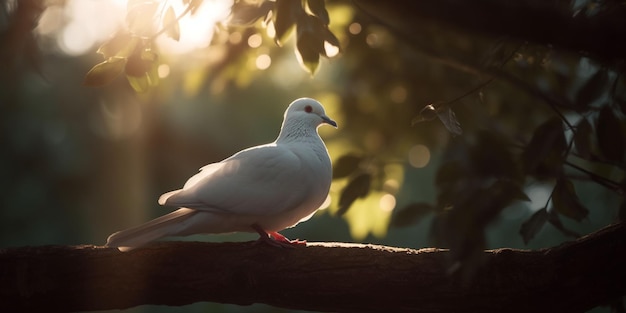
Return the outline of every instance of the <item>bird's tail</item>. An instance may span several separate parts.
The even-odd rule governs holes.
[[[177,234],[184,221],[195,215],[198,211],[186,208],[182,208],[168,214],[157,218],[138,226],[134,227],[111,234],[107,240],[106,246],[111,247],[116,247],[122,252],[131,250],[138,247],[163,237]]]

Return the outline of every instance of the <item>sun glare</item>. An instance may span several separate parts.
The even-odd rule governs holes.
[[[189,52],[195,49],[207,47],[210,43],[217,24],[226,20],[230,14],[230,10],[233,4],[233,0],[204,0],[196,12],[192,15],[187,15],[180,20],[180,40],[176,41],[166,36],[161,36],[158,41],[161,49],[168,53],[181,54]],[[181,0],[176,0],[172,1],[168,1],[168,5],[171,4],[177,16],[184,12],[185,6]]]
[[[68,55],[78,55],[85,54],[99,45],[109,38],[119,29],[126,26],[127,0],[68,0],[63,7],[51,6],[42,15],[37,30],[40,35],[54,38],[60,51]],[[165,53],[180,54],[208,46],[211,41],[216,24],[226,20],[229,15],[234,0],[204,0],[193,15],[188,13],[179,20],[180,34],[180,40],[176,41],[163,34],[156,39],[161,51]],[[178,17],[185,11],[186,7],[182,0],[153,0],[160,3],[159,13],[171,6]]]

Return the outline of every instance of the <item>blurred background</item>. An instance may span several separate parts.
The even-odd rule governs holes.
[[[601,129],[596,122],[604,107],[612,107],[608,133],[623,147],[623,114],[617,105],[625,90],[620,68],[587,55],[521,39],[478,32],[466,32],[436,20],[405,21],[356,1],[326,1],[327,21],[311,32],[322,36],[323,50],[304,47],[307,29],[296,20],[297,28],[278,39],[285,22],[273,2],[218,0],[188,1],[62,0],[1,0],[0,5],[0,248],[43,245],[105,244],[107,235],[171,211],[156,204],[160,194],[178,188],[202,166],[223,159],[244,148],[273,141],[278,133],[286,106],[297,97],[312,97],[323,103],[329,116],[337,121],[340,128],[320,127],[336,169],[329,203],[310,220],[284,232],[287,237],[318,241],[364,242],[411,248],[457,246],[471,250],[504,247],[535,249],[549,247],[596,230],[619,219],[621,198],[611,183],[623,181],[623,163],[613,158],[595,134]],[[588,170],[579,172],[571,166],[555,174],[548,168],[530,172],[526,163],[537,161],[525,150],[542,124],[556,115],[577,126],[561,132],[569,145],[565,159],[554,167],[563,167],[569,162]],[[518,187],[505,195],[502,205],[484,214],[474,209],[458,215],[466,229],[446,217],[456,210],[449,206],[446,179],[462,181],[462,189],[471,191],[477,207],[501,189],[471,189],[504,176]],[[578,211],[555,213],[549,199],[564,174],[575,187],[560,198],[574,198]],[[179,312],[287,311],[262,305],[247,307],[202,303],[175,309]],[[560,13],[594,16],[586,1],[558,1]],[[586,155],[584,143],[570,144],[583,119],[594,123]],[[256,240],[255,234],[196,236],[184,240],[223,241]],[[139,80],[128,66],[139,49],[146,69]],[[111,64],[120,57],[128,67],[86,75],[98,64]],[[113,59],[99,48],[117,39],[123,38]],[[303,12],[324,22],[323,11],[306,1]],[[529,222],[541,210],[564,218]],[[144,306],[128,312],[173,311],[167,307]],[[132,51],[121,53],[133,39]],[[552,149],[540,143],[533,148]],[[512,196],[519,190],[526,196]]]

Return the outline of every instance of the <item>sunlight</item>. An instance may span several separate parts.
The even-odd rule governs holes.
[[[180,20],[180,39],[178,42],[166,36],[160,36],[158,42],[163,51],[167,53],[178,54],[183,54],[199,48],[205,48],[210,44],[215,28],[217,24],[226,20],[230,14],[230,10],[233,4],[233,0],[205,0],[193,15],[187,15]],[[168,5],[172,6],[177,16],[184,12],[185,6],[182,0],[167,1]]]

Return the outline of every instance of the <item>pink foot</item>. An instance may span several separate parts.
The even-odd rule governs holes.
[[[306,241],[302,240],[290,240],[286,237],[282,235],[277,232],[267,232],[258,225],[254,223],[251,227],[260,235],[259,241],[264,242],[268,244],[276,247],[287,248],[294,248],[297,246],[306,246]]]

